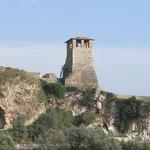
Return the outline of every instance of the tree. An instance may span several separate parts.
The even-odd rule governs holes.
[[[121,146],[118,141],[114,140],[113,139],[106,136],[101,129],[83,128],[79,127],[81,128],[73,128],[69,129],[66,133],[66,137],[70,145],[70,150],[122,150],[121,147]]]
[[[91,112],[86,112],[84,113],[79,115],[75,117],[75,125],[79,126],[79,125],[83,124],[88,126],[89,125],[93,122],[91,121],[94,121],[96,117],[96,114]]]
[[[23,138],[26,137],[27,133],[25,123],[26,120],[24,116],[23,115],[19,115],[13,122],[13,126],[12,130],[15,137],[19,138]]]
[[[123,142],[121,143],[122,147],[122,150],[150,150],[150,142],[144,142],[134,141],[130,141],[128,142]]]
[[[3,133],[0,133],[0,150],[16,150],[15,143],[11,137],[11,136],[8,135]]]
[[[40,149],[43,150],[66,150],[68,149],[68,145],[66,141],[65,136],[63,132],[63,131],[52,129],[50,129],[46,131],[45,132],[42,136],[39,137],[39,141],[38,141],[40,145]]]

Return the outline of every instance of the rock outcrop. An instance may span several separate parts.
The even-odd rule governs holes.
[[[36,119],[38,118],[39,114],[40,114],[45,111],[45,109],[43,105],[40,102],[37,97],[37,94],[40,88],[39,83],[40,80],[31,74],[15,69],[10,68],[0,69],[0,95],[0,109],[4,111],[4,116],[5,120],[4,125],[5,128],[11,127],[13,120],[19,115],[23,115],[28,119],[27,124],[31,123]]]
[[[78,116],[87,112],[91,112],[96,114],[96,119],[87,126],[92,128],[101,127],[107,134],[111,134],[118,137],[127,137],[130,139],[135,139],[139,138],[143,140],[150,140],[150,101],[148,97],[123,97],[116,95],[112,93],[105,92],[98,89],[92,89],[85,91],[80,90],[76,88],[71,87],[66,90],[64,98],[60,98],[52,94],[48,99],[46,105],[42,98],[44,97],[43,92],[41,85],[41,81],[50,83],[46,80],[32,74],[20,70],[9,68],[0,68],[0,128],[8,128],[12,126],[13,120],[17,118],[18,115],[24,115],[27,119],[27,124],[31,124],[38,118],[40,114],[45,112],[46,109],[58,107],[58,108],[68,110],[66,111],[71,111],[74,116]],[[129,106],[126,108],[126,101],[129,101]],[[130,124],[129,125],[126,119],[129,119]],[[119,118],[124,117],[125,121]],[[119,110],[121,105],[121,111]],[[128,107],[130,108],[128,113]],[[57,82],[55,77],[54,80]],[[131,98],[131,104],[130,102]]]

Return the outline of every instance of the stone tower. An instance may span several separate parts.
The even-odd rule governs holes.
[[[62,69],[62,78],[63,82],[66,86],[77,87],[81,89],[92,88],[96,88],[98,87],[98,83],[96,75],[93,64],[93,60],[92,53],[93,43],[94,39],[92,39],[85,37],[74,37],[65,42],[67,45],[67,56],[65,64]]]

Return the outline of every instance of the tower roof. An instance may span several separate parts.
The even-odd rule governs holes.
[[[86,37],[76,36],[78,37],[73,37],[66,41],[65,43],[67,43],[72,40],[89,40],[94,41],[94,39]]]

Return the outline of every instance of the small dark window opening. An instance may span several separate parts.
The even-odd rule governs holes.
[[[76,40],[76,47],[82,47],[81,40]]]
[[[89,40],[85,40],[84,43],[85,47],[88,48],[90,47]]]

